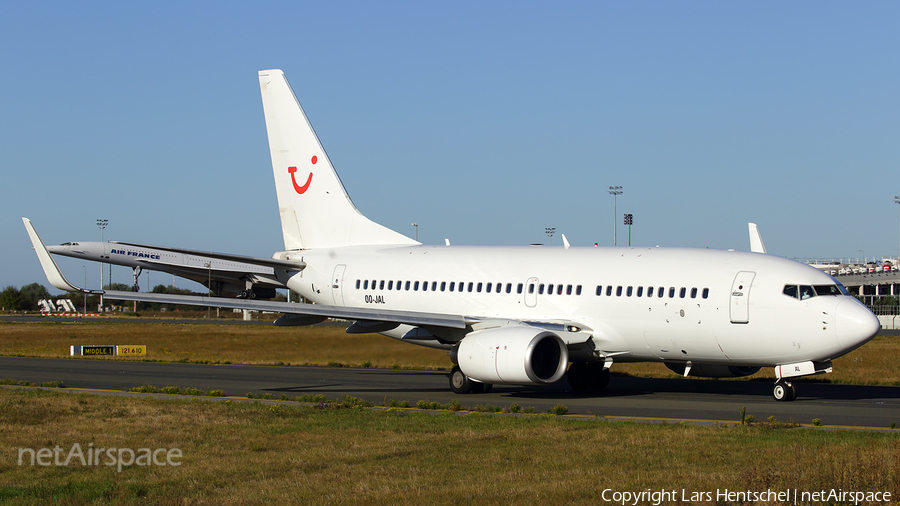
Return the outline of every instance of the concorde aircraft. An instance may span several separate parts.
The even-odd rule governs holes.
[[[278,311],[285,313],[275,325],[307,325],[330,317],[351,320],[347,333],[377,332],[406,342],[448,350],[455,365],[449,376],[450,389],[459,394],[487,391],[493,384],[544,385],[566,379],[573,389],[602,389],[608,384],[610,367],[619,362],[660,362],[684,376],[731,377],[752,375],[762,367],[773,367],[777,378],[773,391],[774,399],[787,402],[797,396],[793,379],[832,371],[832,360],[866,343],[880,331],[877,318],[830,276],[810,266],[767,254],[757,234],[751,252],[685,248],[615,247],[487,247],[424,245],[367,219],[355,208],[285,77],[279,69],[258,72],[285,248],[275,254],[274,277],[315,304],[106,291],[106,298]],[[46,275],[53,286],[64,290],[86,291],[67,282],[27,219],[23,219]]]
[[[47,246],[47,250],[53,254],[133,268],[134,278],[134,291],[138,291],[138,277],[143,269],[165,272],[195,281],[207,287],[217,296],[237,296],[243,298],[273,298],[276,294],[275,289],[287,287],[275,278],[274,268],[293,266],[278,260],[165,247],[151,246],[115,241],[102,242],[79,241]]]

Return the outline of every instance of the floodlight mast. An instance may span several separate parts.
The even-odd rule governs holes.
[[[554,235],[556,228],[554,227],[546,227],[545,230],[546,235],[548,235],[549,241],[548,240],[548,245],[552,245],[552,236]]]
[[[894,203],[900,204],[900,196],[895,195],[894,198]],[[898,250],[898,262],[900,262],[900,250]],[[892,269],[894,268],[892,265]]]
[[[104,307],[103,296],[102,292],[103,288],[103,263],[101,260],[100,269],[100,287],[101,292],[100,297],[100,309],[102,313]],[[101,237],[101,248],[103,241],[103,231],[108,224],[109,220],[107,219],[97,219],[96,221],[97,225],[100,229]],[[111,279],[111,272],[110,277]],[[111,270],[111,264],[110,267]]]
[[[617,220],[616,222],[617,214],[617,196],[623,193],[623,186],[609,186],[609,193],[614,196],[614,233],[614,246],[618,245],[617,244]]]

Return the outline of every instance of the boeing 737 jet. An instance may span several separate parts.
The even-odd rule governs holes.
[[[781,402],[796,398],[795,378],[832,371],[832,360],[866,343],[879,332],[879,320],[832,277],[805,264],[767,254],[757,233],[751,252],[682,248],[634,247],[488,247],[424,245],[367,219],[354,206],[282,71],[270,70],[258,72],[285,249],[274,254],[273,277],[315,304],[105,291],[106,298],[278,311],[285,313],[275,325],[306,325],[331,317],[350,320],[349,333],[377,332],[410,343],[448,350],[455,365],[449,376],[450,389],[460,394],[483,391],[495,384],[552,384],[566,376],[572,389],[603,389],[610,379],[609,369],[619,362],[658,362],[685,376],[728,377],[752,375],[762,367],[773,367],[777,378],[772,395]],[[85,291],[68,283],[28,221],[24,222],[49,281],[59,289]]]
[[[114,241],[104,242],[78,241],[47,247],[47,251],[54,254],[133,268],[134,291],[138,291],[138,277],[143,269],[165,272],[195,281],[209,288],[214,295],[269,299],[275,297],[277,288],[287,287],[275,278],[275,267],[285,268],[286,264],[277,260],[154,246],[148,246]]]

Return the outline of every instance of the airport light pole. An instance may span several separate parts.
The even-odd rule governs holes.
[[[895,195],[894,198],[894,203],[900,204],[900,196]],[[898,261],[900,261],[900,251],[898,251]],[[892,268],[893,270],[893,267]]]
[[[629,234],[628,245],[631,246],[631,227],[633,223],[633,216],[632,214],[626,213],[624,216],[624,224],[628,226],[629,232]]]
[[[609,186],[609,193],[614,196],[614,246],[618,245],[617,244],[617,222],[615,218],[617,217],[617,196],[623,193],[623,186]]]
[[[546,235],[548,235],[549,239],[548,245],[552,245],[552,236],[554,235],[555,231],[555,227],[546,227],[545,230]]]
[[[103,237],[103,230],[107,227],[109,220],[107,219],[97,219],[96,221],[97,225],[100,229],[101,237],[101,247],[102,249]],[[103,269],[102,267],[103,263],[101,260],[100,269],[100,287],[101,292],[100,297],[100,308],[102,312],[104,306],[102,290],[103,290]],[[101,256],[102,258],[103,253],[102,251]]]
[[[82,293],[82,294],[84,298],[83,308],[84,307],[83,311],[86,315],[87,311],[86,309],[87,303],[87,295],[86,293]],[[85,289],[87,288],[86,277],[87,277],[86,272],[86,267],[87,266],[83,265],[84,273],[84,285]]]

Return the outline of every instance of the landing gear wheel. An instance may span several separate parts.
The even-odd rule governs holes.
[[[568,380],[570,385],[573,390],[583,390],[587,389],[598,390],[602,390],[608,385],[610,377],[610,373],[608,369],[604,369],[602,363],[586,362],[575,362],[570,365],[567,374]]]
[[[773,389],[773,396],[775,400],[787,402],[795,399],[797,394],[796,387],[791,383],[780,379],[775,385]]]
[[[454,366],[449,375],[450,388],[454,393],[463,395],[478,392],[482,390],[482,384],[471,380],[464,374],[458,366]]]
[[[249,293],[249,298],[251,299],[255,299],[257,298],[257,294],[255,292],[251,291]]]
[[[592,388],[596,390],[603,390],[608,386],[610,379],[611,374],[609,369],[603,369],[596,377],[596,383],[592,385]]]

